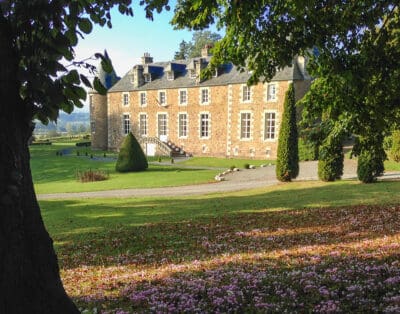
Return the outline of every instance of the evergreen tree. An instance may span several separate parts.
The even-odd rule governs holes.
[[[148,168],[148,164],[147,159],[140,145],[132,133],[129,133],[124,140],[119,153],[118,158],[116,165],[116,171],[121,172],[134,172],[143,171]]]
[[[278,180],[286,182],[297,177],[299,172],[298,142],[297,126],[295,100],[295,93],[293,84],[291,83],[288,90],[285,95],[284,110],[279,135],[279,139],[277,156],[276,175]]]

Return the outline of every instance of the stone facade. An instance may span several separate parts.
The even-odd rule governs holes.
[[[90,96],[93,102],[91,109],[92,133],[92,144],[94,148],[117,150],[127,132],[131,131],[138,139],[148,155],[163,154],[162,142],[168,142],[179,149],[195,156],[206,156],[269,159],[276,159],[279,128],[285,95],[290,82],[294,82],[297,99],[301,98],[308,89],[311,81],[304,69],[304,61],[298,65],[295,61],[292,66],[278,73],[270,83],[261,83],[247,88],[246,84],[249,74],[240,72],[230,64],[220,68],[214,77],[200,82],[198,75],[199,67],[205,67],[210,57],[197,58],[187,61],[176,61],[160,63],[153,63],[151,58],[147,53],[143,58],[143,64],[135,66],[117,83],[109,89],[107,96],[101,96],[92,92]]]

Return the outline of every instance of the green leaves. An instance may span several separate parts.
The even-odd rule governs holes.
[[[96,78],[95,76],[93,83],[93,87],[98,93],[102,95],[106,95],[107,94],[107,90],[103,85],[97,76]]]
[[[86,34],[87,34],[91,33],[92,29],[92,25],[91,21],[87,18],[81,18],[78,23],[79,29]]]

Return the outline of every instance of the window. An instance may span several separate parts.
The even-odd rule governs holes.
[[[186,113],[180,113],[178,116],[178,136],[181,137],[187,137],[188,130],[188,126],[187,115]]]
[[[277,99],[277,85],[275,84],[268,84],[267,91],[267,100],[269,101],[273,101]]]
[[[128,106],[129,104],[129,95],[128,93],[124,93],[123,96],[123,104],[124,106]]]
[[[144,78],[145,82],[151,82],[151,75],[149,72],[148,74],[144,74]]]
[[[187,91],[185,90],[180,90],[179,93],[179,104],[182,105],[186,104],[187,102]]]
[[[159,94],[159,103],[161,106],[165,106],[166,104],[166,92],[164,91],[160,91]]]
[[[251,99],[251,87],[246,85],[243,85],[242,88],[242,101],[245,102],[249,102]]]
[[[274,112],[267,112],[266,111],[264,120],[265,118],[264,135],[264,139],[267,140],[271,140],[275,139],[276,135],[276,113]]]
[[[241,118],[240,134],[240,138],[243,139],[250,139],[251,135],[251,113],[247,112],[245,113],[241,113],[240,120]]]
[[[147,136],[147,115],[145,114],[140,114],[139,117],[139,130],[140,136],[145,137]]]
[[[158,136],[167,136],[167,114],[158,114]]]
[[[167,80],[174,80],[174,72],[172,71],[168,71],[167,74]]]
[[[126,135],[130,133],[130,115],[128,114],[124,114],[123,117],[123,134]]]
[[[209,114],[207,113],[203,113],[201,114],[200,115],[200,138],[205,138],[209,137]]]
[[[209,103],[209,92],[208,88],[204,88],[200,90],[201,94],[201,98],[200,100],[201,104],[205,104]]]
[[[140,106],[146,106],[147,102],[146,92],[142,92],[138,95],[141,95],[139,96],[140,98]]]

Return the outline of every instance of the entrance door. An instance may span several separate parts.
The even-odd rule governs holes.
[[[156,144],[152,143],[147,143],[146,146],[146,155],[149,156],[155,156],[156,150]]]

